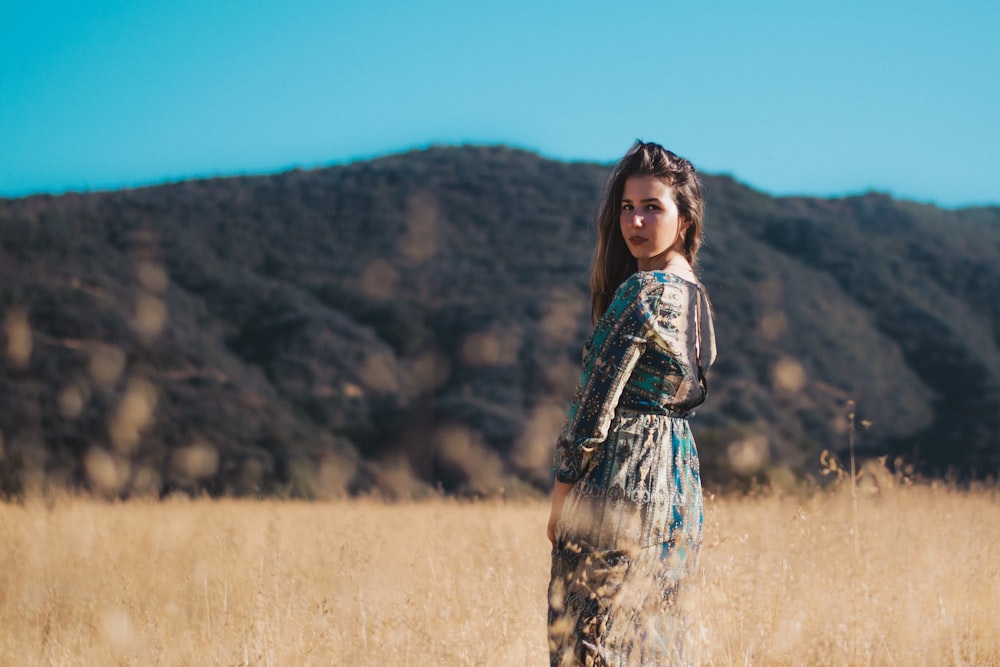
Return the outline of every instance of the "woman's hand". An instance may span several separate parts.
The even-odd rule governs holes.
[[[553,486],[551,510],[547,526],[547,536],[550,542],[554,545],[556,540],[556,526],[559,520],[566,497],[572,488],[573,484],[556,481]]]
[[[547,536],[550,542],[554,545],[556,540],[556,527],[559,517],[554,508],[550,513],[550,514],[547,526]]]

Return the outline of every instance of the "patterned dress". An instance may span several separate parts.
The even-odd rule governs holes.
[[[558,481],[573,483],[557,525],[549,590],[548,628],[551,665],[684,665],[684,621],[674,604],[684,578],[694,572],[701,542],[702,502],[698,457],[687,419],[706,396],[705,372],[714,360],[716,351],[711,306],[703,287],[669,272],[638,272],[622,283],[586,345],[580,385],[555,450],[553,472]]]

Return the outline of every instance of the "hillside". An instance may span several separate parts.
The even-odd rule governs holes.
[[[0,488],[7,493],[44,483],[90,486],[112,494],[203,489],[213,494],[335,494],[378,488],[388,493],[416,493],[436,485],[457,492],[546,484],[551,445],[575,382],[581,343],[589,332],[586,284],[593,241],[592,218],[606,172],[601,165],[560,163],[501,147],[436,148],[337,167],[264,176],[191,181],[135,190],[0,200],[0,297],[6,365],[0,380]],[[709,399],[693,421],[708,481],[781,467],[814,472],[821,449],[846,449],[845,401],[855,400],[860,418],[873,424],[858,437],[863,453],[904,458],[926,474],[992,475],[1000,471],[1000,268],[1000,207],[949,211],[874,194],[830,200],[768,197],[724,177],[707,177],[707,238],[701,270],[715,306],[720,350]]]

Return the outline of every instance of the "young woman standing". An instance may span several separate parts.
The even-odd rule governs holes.
[[[703,200],[697,175],[690,162],[654,143],[637,142],[615,167],[600,210],[596,255],[591,278],[594,331],[586,346],[580,384],[555,451],[553,467],[555,481],[547,533],[554,547],[549,591],[548,631],[551,665],[672,665],[684,663],[684,632],[675,602],[684,580],[695,570],[702,533],[702,497],[697,453],[687,419],[704,400],[707,390],[705,374],[716,355],[711,303],[693,268],[702,237]]]

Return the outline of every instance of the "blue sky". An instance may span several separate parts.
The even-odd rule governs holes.
[[[953,2],[844,0],[836,3],[716,0],[615,3],[512,0],[506,2],[349,0],[230,1],[4,0],[0,20],[0,196],[126,187],[194,177],[269,172],[339,163],[439,143],[505,143],[559,159],[613,161],[637,138],[662,142],[709,173],[725,173],[772,194],[840,195],[875,190],[950,207],[1000,202],[1000,3],[984,0]]]

